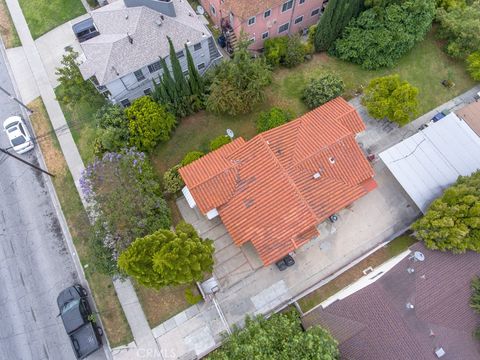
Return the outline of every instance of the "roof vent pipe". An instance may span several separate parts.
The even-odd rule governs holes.
[[[133,45],[133,40],[132,36],[128,33],[127,34],[128,39],[131,45],[132,43]]]

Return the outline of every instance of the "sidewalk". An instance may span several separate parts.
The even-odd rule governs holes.
[[[58,102],[46,71],[19,4],[17,0],[5,0],[22,44],[28,63],[54,129],[63,128],[68,128],[66,120]],[[161,359],[160,350],[154,339],[134,289],[130,281],[121,282],[115,279],[114,283],[119,299],[128,321],[135,340],[137,352],[130,352],[128,359],[140,358],[145,359],[151,358]],[[84,165],[70,131],[62,131],[56,135],[83,204],[87,206],[79,184],[80,178]]]

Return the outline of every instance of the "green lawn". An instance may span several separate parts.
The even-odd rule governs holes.
[[[56,27],[87,12],[80,0],[19,0],[19,2],[31,32],[33,38],[35,39]]]
[[[291,109],[298,116],[306,112],[307,108],[300,99],[302,91],[310,79],[326,71],[333,71],[342,77],[346,85],[346,89],[343,96],[348,99],[353,98],[372,78],[398,72],[403,78],[419,88],[420,115],[464,92],[476,84],[466,73],[464,63],[450,59],[442,50],[432,31],[425,40],[417,45],[410,53],[405,56],[395,68],[373,71],[363,70],[359,66],[336,59],[325,54],[316,54],[312,60],[293,69],[280,69],[275,72],[273,78],[273,83],[267,90],[266,101],[250,114],[236,117],[228,116],[218,116],[205,112],[201,112],[182,120],[169,142],[158,146],[152,157],[159,173],[163,173],[166,169],[178,163],[186,153],[192,150],[207,151],[209,141],[220,134],[224,134],[227,128],[232,128],[237,136],[242,136],[248,139],[256,134],[254,122],[260,111],[266,110],[273,106]],[[441,81],[449,78],[457,84],[454,88],[448,89],[441,85]]]
[[[382,264],[391,258],[399,254],[415,243],[417,240],[410,235],[405,233],[392,241],[386,246],[378,250],[359,263],[340,275],[336,278],[309,294],[299,300],[298,303],[303,312],[306,312],[335,294],[364,276],[363,271],[369,267],[375,268]]]
[[[89,266],[91,255],[88,245],[88,239],[90,232],[90,224],[60,148],[57,138],[53,135],[52,128],[42,101],[39,98],[27,105],[35,111],[31,117],[33,127],[37,136],[41,139],[40,145],[48,170],[56,175],[52,180],[76,248],[96,303],[108,338],[112,347],[129,344],[133,338],[110,277],[95,272],[93,268]]]

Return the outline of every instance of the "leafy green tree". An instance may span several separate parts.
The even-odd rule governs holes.
[[[480,0],[476,0],[472,5],[454,8],[450,11],[440,8],[437,13],[437,20],[440,22],[439,33],[440,38],[447,40],[445,51],[452,57],[464,59],[472,53],[480,49]]]
[[[281,109],[277,107],[273,107],[268,111],[260,113],[256,121],[257,133],[260,133],[279,126],[284,124],[291,120],[293,117],[291,112],[286,110]]]
[[[465,0],[436,0],[436,4],[437,8],[442,8],[448,11],[458,7],[463,7],[467,5]]]
[[[480,50],[479,50],[470,54],[467,58],[467,62],[468,66],[467,68],[469,73],[474,80],[479,81],[480,81]]]
[[[384,7],[373,7],[363,12],[346,27],[342,37],[336,41],[332,54],[343,60],[358,64],[367,69],[375,69],[394,66],[404,54],[411,50],[416,43],[423,39],[430,28],[435,14],[434,0],[406,0],[398,4],[394,3]]]
[[[206,272],[211,272],[213,267],[213,256],[214,250],[213,241],[206,239],[201,239],[192,225],[182,222],[177,225],[175,232],[168,230],[160,230],[150,235],[135,240],[120,256],[118,260],[118,265],[121,270],[135,279],[141,284],[147,287],[158,289],[165,286],[186,284],[201,280]]]
[[[181,166],[185,166],[191,163],[205,155],[203,152],[197,151],[190,151],[192,152],[187,153],[181,162]]]
[[[225,135],[221,135],[217,137],[210,141],[209,146],[210,151],[213,151],[218,149],[224,145],[229,143],[231,140],[229,136]]]
[[[78,102],[82,99],[89,100],[98,97],[99,95],[92,82],[83,79],[83,77],[79,70],[78,53],[72,50],[68,50],[63,56],[61,62],[61,67],[56,69],[55,75],[56,74],[61,87],[59,94],[59,100],[68,105],[70,105]]]
[[[428,248],[456,253],[462,253],[469,250],[480,252],[480,170],[469,176],[460,176],[455,184],[446,190],[441,197],[432,202],[428,210],[423,217],[413,224],[413,228],[416,232],[416,237],[423,241]]]
[[[127,147],[129,143],[129,137],[128,120],[123,110],[119,105],[107,104],[98,110],[94,117],[97,129],[95,143],[95,153],[99,155],[105,152],[115,152]]]
[[[150,151],[161,141],[163,142],[169,140],[171,131],[173,130],[176,124],[176,120],[174,116],[167,111],[164,106],[160,105],[148,96],[144,96],[135,100],[130,107],[124,111],[129,121],[129,136],[130,144],[143,151]]]
[[[171,222],[169,209],[161,194],[160,183],[155,175],[152,167],[144,153],[138,152],[133,148],[116,153],[105,153],[101,159],[97,159],[86,167],[80,180],[80,185],[83,193],[91,207],[90,213],[95,214],[95,232],[94,236],[97,245],[103,241],[103,246],[109,250],[102,255],[106,259],[110,253],[113,260],[135,239],[146,235],[160,229],[169,228]]]
[[[308,85],[305,88],[303,92],[302,99],[308,107],[309,109],[313,109],[339,96],[343,93],[344,89],[344,83],[342,79],[337,75],[330,73],[328,73],[323,75],[316,79],[312,79]]]
[[[471,283],[472,294],[470,304],[476,313],[480,314],[480,276],[475,276]]]
[[[337,38],[339,38],[345,28],[352,18],[356,18],[362,9],[363,0],[330,0],[327,5],[323,14],[320,18],[319,22],[316,28],[315,39],[315,48],[317,52],[329,50],[332,46]]]
[[[287,46],[288,36],[280,36],[278,37],[269,38],[264,41],[264,55],[267,62],[271,67],[278,67],[283,61],[285,59]]]
[[[184,184],[183,180],[180,175],[178,170],[182,166],[181,164],[177,164],[171,168],[166,171],[163,176],[163,187],[165,192],[170,194],[174,194],[181,190],[185,184]]]
[[[281,36],[267,39],[264,44],[264,55],[268,64],[273,67],[277,67],[280,65],[290,68],[297,66],[305,61],[305,56],[307,53],[308,48],[302,41],[299,35],[293,35],[291,36]]]
[[[388,76],[376,78],[370,81],[369,85],[365,88],[364,95],[362,99],[362,103],[367,109],[369,114],[376,119],[382,119],[386,118],[391,121],[395,122],[402,126],[408,123],[418,115],[418,97],[419,89],[402,80],[398,74]]]
[[[246,318],[244,329],[235,328],[233,334],[229,336],[221,347],[208,356],[208,360],[241,360],[245,359],[266,360],[337,360],[340,356],[337,343],[327,330],[317,326],[312,327],[306,331],[302,331],[300,320],[295,312],[273,314],[268,320],[260,316],[255,318]]]
[[[214,68],[211,75],[212,82],[210,86],[210,94],[207,100],[207,110],[213,113],[235,115],[248,113],[265,98],[264,89],[271,81],[271,71],[263,57],[253,59],[247,49],[248,43],[242,42],[231,61],[223,61]]]

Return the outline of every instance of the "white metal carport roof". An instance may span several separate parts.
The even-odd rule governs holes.
[[[392,173],[422,212],[425,212],[432,201],[441,195],[444,190],[455,182],[460,175],[467,176],[480,168],[480,137],[462,120],[457,117],[453,112],[435,123],[431,124],[423,130],[379,154],[380,157]]]

